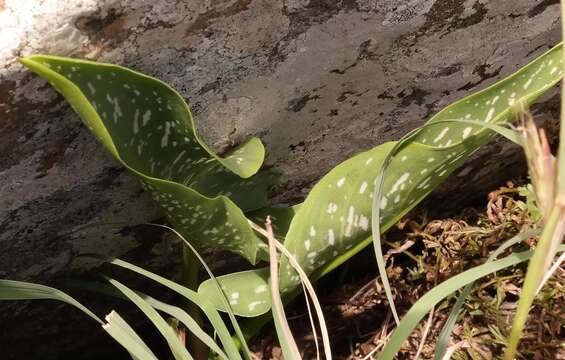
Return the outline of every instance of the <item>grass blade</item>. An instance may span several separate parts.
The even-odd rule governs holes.
[[[102,325],[104,322],[98,317],[84,306],[69,295],[57,289],[42,285],[25,282],[1,279],[0,282],[0,300],[27,300],[48,299],[61,301],[71,305],[77,308]]]
[[[61,291],[53,288],[42,285],[25,282],[6,280],[0,280],[0,300],[29,300],[46,299],[62,301],[79,309],[96,321],[101,324],[105,331],[129,352],[132,358],[142,360],[156,360],[155,356],[134,331],[114,310],[106,318],[107,324],[72,297]]]
[[[222,359],[227,360],[229,359],[222,350],[216,343],[214,339],[201,329],[197,321],[193,318],[185,311],[179,307],[168,304],[139,291],[135,291],[136,293],[157,310],[161,311],[175,318],[185,325],[187,329],[212,350],[218,354]],[[71,281],[70,284],[74,287],[127,300],[127,297],[113,286],[107,284],[79,281]]]
[[[107,278],[107,280],[121,292],[131,301],[148,317],[168,343],[176,360],[194,360],[188,352],[168,323],[162,318],[156,310],[139,295],[135,292],[115,279]]]
[[[195,292],[183,286],[163,277],[119,259],[114,259],[110,261],[110,263],[123,268],[130,270],[148,278],[170,289],[183,296],[200,307],[216,331],[221,341],[225,351],[229,358],[234,360],[241,359],[239,352],[233,341],[230,333],[218,312],[215,308],[207,299],[200,296]]]
[[[316,359],[319,360],[320,358],[320,353],[318,337],[316,329],[316,326],[312,312],[310,304],[310,300],[308,296],[305,296],[305,302],[312,332],[312,335],[315,343],[316,355]],[[305,285],[303,283],[302,287],[302,291],[305,295],[309,293]]]
[[[565,260],[565,253],[562,253],[559,257],[545,274],[537,290],[536,289],[536,294],[540,292],[549,280],[560,267]]]
[[[189,314],[179,307],[165,303],[139,292],[137,293],[154,308],[167,314],[175,318],[185,325],[187,329],[201,341],[211,350],[215,352],[220,357],[225,360],[230,360],[227,356],[216,343],[213,338],[209,336],[206,332],[202,330],[197,321],[192,318]]]
[[[270,218],[267,218],[267,237],[269,246],[270,266],[270,281],[272,312],[278,339],[282,349],[284,357],[287,359],[294,359],[298,360],[302,359],[299,351],[289,326],[282,301],[279,289],[278,274],[279,272],[276,246],[276,242],[270,222]]]
[[[542,281],[545,273],[549,268],[554,257],[565,234],[565,203],[560,203],[557,199],[555,206],[546,222],[545,226],[535,249],[533,257],[528,266],[516,312],[504,357],[505,360],[513,360],[515,356],[522,333],[527,320],[530,309],[537,293],[537,289]]]
[[[315,292],[313,285],[305,271],[301,267],[299,262],[295,257],[284,245],[273,238],[277,249],[281,252],[284,257],[292,267],[298,274],[301,283],[306,290],[306,296],[309,296],[314,306],[319,323],[325,352],[326,360],[332,360],[331,351],[331,347],[329,339],[329,335],[327,331],[327,327],[321,306]],[[250,222],[253,229],[267,238],[270,236],[269,233],[254,223]],[[299,293],[296,289],[293,296]]]
[[[163,228],[172,232],[183,241],[183,243],[191,249],[198,260],[204,268],[208,275],[215,285],[220,295],[221,300],[227,311],[228,316],[238,339],[239,339],[243,354],[245,359],[250,359],[250,355],[251,353],[248,347],[243,333],[237,321],[226,296],[217,279],[205,261],[193,245],[181,234],[176,230],[168,226],[159,224],[149,224],[149,225]],[[252,229],[250,225],[248,229]]]
[[[502,125],[494,123],[490,123],[482,121],[465,119],[448,119],[444,120],[439,120],[427,125],[432,125],[432,124],[436,126],[440,124],[459,123],[474,125],[494,131],[508,140],[518,145],[522,146],[523,141],[522,140],[520,132],[510,128],[506,127],[507,124]]]
[[[134,360],[157,360],[157,358],[147,346],[123,318],[121,318],[117,312],[113,311],[105,317],[107,323],[103,325],[103,329],[113,338],[128,351]]]
[[[557,193],[560,194],[565,195],[565,110],[565,96],[561,95],[561,100],[560,128],[560,143],[558,153],[558,162],[557,189]],[[562,32],[562,42],[565,37],[565,7],[562,0],[560,3],[561,12]],[[565,58],[565,53],[560,60],[561,67]],[[562,83],[562,88],[565,88],[565,79]]]

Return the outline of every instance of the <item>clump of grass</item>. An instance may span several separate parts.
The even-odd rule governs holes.
[[[526,232],[537,227],[536,220],[530,217],[526,200],[519,195],[520,189],[511,183],[490,194],[485,212],[466,211],[460,216],[453,218],[428,220],[424,213],[407,219],[400,223],[403,230],[394,242],[387,242],[391,249],[400,249],[403,244],[413,244],[398,251],[389,251],[387,272],[395,293],[395,302],[403,313],[437,284],[467,269],[485,262],[489,254],[493,252],[499,244],[521,232]],[[448,353],[455,359],[497,358],[503,354],[517,305],[527,266],[520,265],[497,272],[482,279],[479,285],[474,288],[465,301],[449,342]],[[563,285],[565,278],[565,270],[562,266],[549,281],[534,302],[531,313],[519,350],[520,354],[528,358],[558,358],[565,354],[561,346],[565,338],[561,330],[563,325],[562,310],[565,306],[565,292]],[[398,358],[415,359],[418,348],[422,347],[421,358],[433,358],[439,336],[458,294],[454,293],[435,307],[431,322],[423,322],[411,334],[399,350]],[[393,326],[390,321],[375,329],[368,339],[357,344],[350,359],[375,358],[393,330]],[[370,286],[360,293],[355,294],[354,305],[362,311],[376,311],[375,304],[383,304],[386,298],[381,288],[374,286],[376,279],[369,282]],[[509,249],[505,253],[534,249],[538,239],[533,235]],[[423,339],[425,328],[429,327],[428,335]]]
[[[482,210],[466,209],[451,218],[430,218],[428,214],[422,211],[404,218],[384,240],[387,271],[401,318],[416,302],[436,285],[470,268],[484,263],[500,244],[520,234],[539,234],[537,219],[529,215],[533,210],[522,195],[524,188],[509,181],[505,186],[489,194],[487,206]],[[482,279],[471,291],[463,305],[447,347],[453,359],[467,359],[496,358],[502,355],[518,300],[517,295],[524,278],[526,265],[522,264],[499,271]],[[335,358],[362,359],[376,359],[394,329],[394,320],[388,308],[386,295],[378,277],[373,274],[344,283],[321,298],[327,320],[328,332],[336,339],[351,339],[333,342]],[[565,304],[563,289],[563,274],[558,274],[550,280],[534,304],[531,319],[519,350],[527,358],[558,358],[565,336],[559,331],[562,324],[560,313]],[[433,358],[441,331],[461,291],[457,291],[435,306],[433,316],[428,316],[410,335],[399,351],[398,359],[415,359],[420,347],[420,359]],[[314,340],[303,305],[299,303],[288,310],[293,330],[297,336],[298,347],[304,350],[303,358],[315,358]],[[281,353],[272,330],[264,332],[251,343],[251,348],[260,358],[281,359]],[[534,249],[539,237],[531,235],[500,253],[499,259],[511,253]]]

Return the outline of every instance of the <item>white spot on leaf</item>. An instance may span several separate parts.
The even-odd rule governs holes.
[[[151,117],[151,110],[147,110],[143,115],[142,120],[142,125],[145,126],[147,124]]]
[[[396,192],[403,183],[407,181],[411,173],[407,172],[406,173],[402,174],[394,184],[389,193],[392,194]]]
[[[327,212],[330,214],[332,214],[336,212],[338,207],[337,208],[337,204],[333,203],[329,203],[328,206]]]
[[[252,312],[253,311],[255,310],[255,307],[264,303],[264,301],[254,301],[248,304],[248,310]]]
[[[347,237],[350,237],[352,234],[352,229],[354,222],[355,207],[351,206],[349,208],[347,222],[347,226],[345,230],[345,234],[343,234]]]
[[[387,204],[387,199],[388,198],[384,197],[382,199],[381,197],[380,205],[380,209],[383,210],[386,208]]]
[[[449,127],[445,127],[432,142],[436,143],[442,139],[446,134],[449,130]]]
[[[367,188],[368,187],[368,183],[364,181],[361,185],[359,191],[360,194],[363,194]]]
[[[335,244],[335,235],[333,229],[329,229],[328,232],[328,243],[331,247],[332,246]]]
[[[91,95],[94,95],[96,93],[96,89],[95,88],[90,81],[89,83],[88,81],[87,85],[91,93]]]
[[[467,138],[471,133],[472,129],[472,127],[466,127],[463,131],[462,138],[463,136],[463,139]]]
[[[161,147],[163,148],[167,146],[170,133],[170,122],[166,122],[165,125],[165,131],[161,140]]]
[[[260,285],[255,288],[254,292],[258,294],[261,293],[266,292],[267,290],[267,286],[265,285]]]
[[[485,122],[489,122],[491,121],[495,111],[495,108],[493,107],[491,108],[490,108],[485,119]]]
[[[366,217],[362,215],[361,216],[359,221],[359,225],[364,231],[368,230],[369,224],[369,219]]]

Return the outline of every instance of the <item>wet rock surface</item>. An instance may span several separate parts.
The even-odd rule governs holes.
[[[0,237],[0,277],[61,285],[68,269],[89,270],[93,264],[75,261],[76,254],[89,253],[124,256],[155,270],[173,274],[177,247],[172,241],[147,230],[129,231],[96,227],[73,233],[75,227],[96,222],[121,222],[135,225],[162,217],[128,174],[105,152],[55,91],[16,62],[18,56],[40,53],[78,57],[121,64],[163,79],[180,91],[190,104],[202,135],[218,152],[238,143],[251,134],[258,136],[267,144],[267,163],[284,173],[283,183],[274,194],[275,203],[292,202],[303,198],[312,184],[332,167],[356,153],[400,136],[422,123],[448,103],[499,80],[559,42],[559,10],[557,1],[395,0],[295,0],[169,1],[58,0],[34,1],[0,0]],[[59,304],[1,304],[0,309],[0,348],[9,350],[6,359],[60,358],[72,353],[74,358],[101,358],[104,345],[87,352],[71,352],[88,343],[97,328],[77,312]],[[471,199],[523,171],[520,153],[512,146],[497,140],[454,175],[439,195],[442,205]],[[535,110],[538,119],[554,127],[559,102],[555,92],[545,97]]]

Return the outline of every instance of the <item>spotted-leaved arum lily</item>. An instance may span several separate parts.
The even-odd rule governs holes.
[[[253,177],[263,162],[264,150],[259,140],[252,138],[222,158],[213,153],[197,136],[188,107],[180,95],[161,81],[118,66],[49,56],[34,56],[22,59],[22,63],[49,81],[69,102],[85,123],[120,162],[143,183],[180,233],[198,245],[219,247],[241,254],[253,263],[263,247],[261,242],[248,224],[248,218],[263,224],[265,215],[272,215],[277,235],[284,239],[284,245],[313,279],[319,278],[344,262],[372,242],[372,211],[375,183],[385,160],[394,148],[395,154],[387,166],[378,207],[379,231],[385,231],[415,206],[464,162],[467,157],[487,142],[496,133],[479,122],[493,126],[509,123],[513,117],[513,107],[520,102],[530,103],[561,80],[561,44],[505,79],[484,90],[451,104],[429,120],[426,125],[398,147],[396,142],[389,142],[357,155],[334,168],[316,184],[303,203],[288,209],[257,209],[265,204],[265,191],[272,183],[272,177],[261,173]],[[218,277],[234,313],[241,316],[254,317],[270,311],[269,270],[262,268]],[[299,282],[287,259],[281,257],[280,288],[288,296],[297,290]],[[217,288],[212,282],[206,281],[199,287],[199,293],[212,301],[219,309],[223,308]]]

